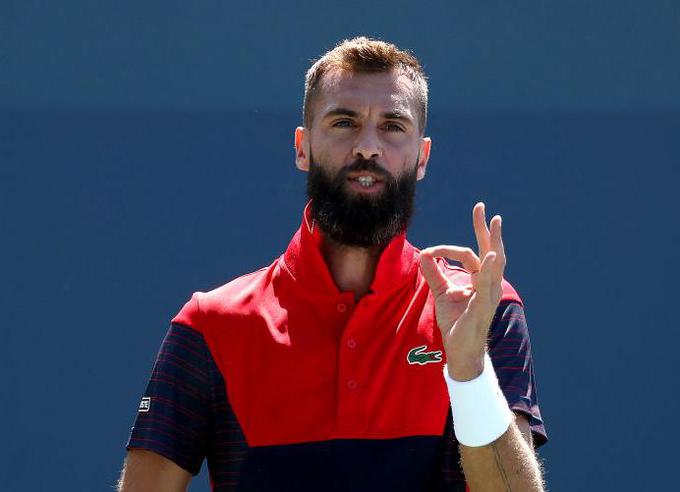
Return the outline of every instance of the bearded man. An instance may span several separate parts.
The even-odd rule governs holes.
[[[424,134],[427,115],[427,82],[417,58],[391,44],[361,37],[342,42],[316,62],[307,72],[303,113],[304,125],[295,130],[296,166],[308,174],[308,201],[300,226],[283,255],[267,267],[234,280],[208,293],[196,293],[174,318],[161,348],[127,446],[128,454],[119,485],[121,491],[184,491],[207,457],[212,490],[370,491],[383,490],[542,490],[544,481],[533,449],[547,440],[538,405],[529,340],[520,297],[503,278],[505,260],[499,215],[487,223],[482,202],[473,207],[473,223],[479,251],[451,245],[417,250],[404,237],[412,212],[416,182],[425,176],[432,144]],[[446,259],[461,262],[462,268],[450,265]]]

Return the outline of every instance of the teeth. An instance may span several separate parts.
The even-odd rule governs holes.
[[[370,176],[361,176],[357,178],[357,180],[361,186],[368,187],[372,186],[375,182],[374,178]]]

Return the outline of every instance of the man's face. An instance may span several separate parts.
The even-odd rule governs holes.
[[[311,212],[321,228],[334,239],[345,244],[364,247],[385,245],[393,237],[405,229],[411,214],[416,181],[424,176],[430,149],[430,138],[421,138],[421,130],[418,126],[418,107],[412,83],[407,77],[394,72],[355,74],[337,70],[325,75],[313,105],[314,113],[311,128],[297,128],[296,133],[297,167],[309,172],[308,193],[312,201]]]

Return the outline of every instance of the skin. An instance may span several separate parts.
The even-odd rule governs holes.
[[[432,143],[418,126],[418,109],[412,84],[407,77],[392,72],[384,73],[357,74],[335,71],[325,75],[310,128],[298,127],[295,131],[296,166],[303,171],[309,171],[312,149],[315,159],[333,174],[361,157],[374,160],[395,177],[417,165],[417,180],[425,176]],[[437,320],[442,332],[451,377],[461,381],[472,379],[481,374],[488,330],[501,296],[501,280],[506,261],[501,236],[501,217],[496,215],[487,227],[483,203],[478,203],[473,210],[473,224],[479,248],[477,254],[469,248],[447,245],[428,248],[421,252],[421,269],[434,295]],[[489,445],[475,448],[461,446],[462,465],[470,488],[475,491],[543,491],[540,469],[534,454],[529,423],[525,415],[517,414],[515,421],[501,437]],[[185,491],[192,476],[172,461],[152,452],[134,449],[129,451],[119,484],[120,492]],[[366,294],[374,277],[380,251],[375,248],[355,248],[325,240],[323,253],[331,274],[340,291],[353,291],[357,299]],[[461,262],[472,275],[472,285],[465,289],[453,286],[435,264],[435,257],[444,257]],[[381,193],[380,182],[367,191],[349,179],[346,188],[348,193]]]
[[[192,475],[172,461],[154,452],[138,449],[131,449],[127,455],[118,485],[118,492],[182,492],[186,491],[191,479]]]

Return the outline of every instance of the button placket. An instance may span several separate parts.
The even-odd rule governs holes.
[[[362,374],[356,370],[362,365],[357,358],[360,356],[359,341],[356,335],[360,333],[362,320],[361,316],[357,317],[357,312],[360,308],[361,302],[354,303],[353,293],[348,299],[338,299],[336,306],[340,318],[344,320],[344,327],[337,345],[338,355],[337,392],[337,420],[336,425],[344,429],[355,429],[363,419],[363,412],[361,403],[362,395]],[[340,304],[344,305],[346,309],[341,308]]]

